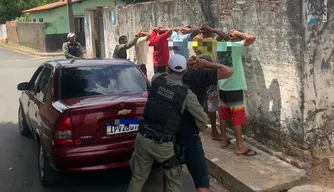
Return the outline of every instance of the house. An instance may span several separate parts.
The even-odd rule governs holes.
[[[53,51],[57,50],[61,48],[63,42],[67,41],[67,35],[69,31],[68,27],[67,4],[67,0],[59,0],[59,1],[41,6],[22,11],[25,13],[29,13],[32,23],[44,23],[45,45],[46,46],[45,51]],[[74,20],[74,32],[77,36],[77,41],[81,43],[82,46],[85,46],[85,37],[84,16],[86,8],[93,8],[109,6],[125,5],[123,4],[142,2],[146,0],[72,0],[72,5]]]
[[[60,0],[60,1],[41,6],[26,10],[23,11],[23,13],[29,13],[31,18],[31,22],[44,22],[49,24],[46,25],[45,34],[66,34],[70,31],[68,29],[67,4],[67,0]],[[74,20],[74,33],[80,33],[84,32],[84,13],[86,8],[93,8],[107,6],[111,6],[122,5],[126,3],[125,0],[72,0],[72,5]]]

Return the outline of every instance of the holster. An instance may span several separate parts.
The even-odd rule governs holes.
[[[179,162],[180,165],[181,163],[181,165],[186,163],[185,150],[185,148],[179,144],[175,143],[174,144],[175,157],[176,155]]]
[[[174,141],[174,149],[175,155],[171,157],[165,161],[161,163],[161,166],[165,169],[169,169],[174,168],[181,165],[186,163],[185,153],[184,151],[185,149],[180,144],[176,144]]]

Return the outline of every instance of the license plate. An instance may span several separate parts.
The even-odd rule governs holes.
[[[112,135],[124,133],[133,132],[138,131],[139,125],[139,121],[137,120],[115,120],[115,123],[113,124],[106,124],[106,134],[108,135]]]

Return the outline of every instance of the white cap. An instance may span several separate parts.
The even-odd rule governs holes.
[[[67,36],[67,38],[70,38],[76,36],[73,32],[70,32]]]
[[[168,62],[168,64],[169,68],[173,70],[173,71],[180,72],[184,71],[187,67],[187,61],[185,57],[179,54],[175,54],[171,56]]]

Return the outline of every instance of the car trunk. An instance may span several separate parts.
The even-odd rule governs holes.
[[[74,142],[78,145],[91,145],[107,143],[110,144],[116,144],[122,146],[130,145],[136,137],[136,133],[139,126],[138,121],[142,114],[145,106],[146,100],[145,96],[146,92],[142,92],[138,93],[104,96],[80,98],[78,99],[71,99],[62,101],[62,103],[68,107],[70,116]]]

